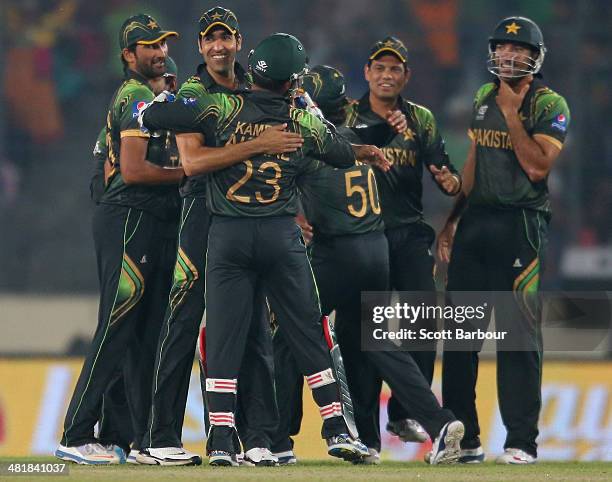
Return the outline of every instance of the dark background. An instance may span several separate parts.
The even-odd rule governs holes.
[[[609,1],[528,0],[502,1],[480,0],[348,0],[296,2],[285,0],[223,1],[237,14],[244,40],[239,59],[244,65],[248,51],[270,33],[282,31],[294,34],[303,41],[313,65],[323,62],[341,69],[348,80],[348,94],[357,98],[364,93],[363,67],[371,44],[390,34],[405,41],[413,74],[404,96],[431,109],[438,120],[453,162],[461,166],[467,153],[471,102],[476,89],[490,77],[485,67],[487,39],[496,23],[506,15],[522,15],[533,19],[542,27],[548,51],[542,72],[549,85],[567,99],[572,115],[567,143],[549,179],[554,208],[544,287],[553,288],[609,289],[612,284],[612,140],[611,131],[612,9]],[[92,150],[112,94],[120,81],[118,30],[125,17],[138,12],[150,13],[164,28],[180,31],[181,38],[169,41],[170,53],[178,63],[180,83],[193,73],[200,60],[196,47],[198,17],[217,2],[152,0],[146,1],[2,0],[0,18],[3,47],[0,51],[0,75],[3,85],[0,101],[0,294],[95,294],[98,288],[91,232],[92,207],[88,187],[93,165]],[[438,228],[450,205],[436,190],[426,188],[427,220]]]

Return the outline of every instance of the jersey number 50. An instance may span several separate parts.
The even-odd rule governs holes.
[[[360,208],[357,210],[353,204],[348,204],[348,210],[351,215],[358,218],[365,216],[367,209],[368,196],[373,213],[378,215],[382,212],[378,201],[374,173],[370,168],[367,174],[368,193],[367,194],[365,188],[357,184],[353,184],[353,180],[359,182],[359,178],[364,174],[359,171],[351,171],[345,173],[346,191],[346,195],[349,199],[355,194],[359,194],[362,199]]]

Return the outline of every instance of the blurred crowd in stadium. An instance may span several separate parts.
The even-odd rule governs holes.
[[[546,287],[565,287],[560,261],[569,246],[603,247],[612,245],[612,96],[609,87],[612,76],[612,12],[608,0],[573,2],[566,0],[386,0],[375,2],[364,0],[311,1],[307,4],[285,0],[224,1],[237,14],[248,42],[238,58],[243,62],[249,49],[268,34],[279,30],[293,33],[305,43],[312,65],[324,63],[336,66],[346,74],[349,95],[357,95],[365,89],[362,72],[363,53],[374,40],[392,33],[408,46],[413,74],[406,97],[430,107],[437,117],[454,163],[461,167],[468,145],[467,130],[473,92],[489,75],[485,68],[486,42],[491,25],[504,15],[520,14],[534,19],[542,27],[549,52],[543,71],[572,107],[573,130],[549,183],[554,204]],[[0,53],[2,92],[0,96],[0,222],[4,228],[0,241],[0,291],[33,293],[96,292],[97,286],[91,236],[91,205],[88,188],[93,163],[91,153],[108,101],[121,73],[116,34],[123,19],[132,12],[145,11],[182,34],[180,39],[171,47],[179,68],[179,82],[186,80],[197,63],[195,19],[208,4],[193,0],[174,3],[161,0],[109,0],[101,3],[76,0],[4,0],[0,19],[4,48]],[[434,194],[424,205],[435,226],[439,227],[449,202]]]

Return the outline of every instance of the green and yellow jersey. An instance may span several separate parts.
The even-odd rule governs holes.
[[[528,208],[549,213],[550,209],[547,180],[532,183],[520,165],[514,151],[505,119],[496,102],[498,82],[491,82],[481,86],[475,97],[472,121],[468,134],[476,145],[476,160],[474,185],[468,199],[470,205],[482,205],[501,208]],[[570,120],[570,113],[565,99],[547,87],[538,79],[534,79],[526,95],[519,114],[527,133],[532,137],[541,139],[554,145],[561,149],[565,140]]]
[[[106,127],[103,127],[100,131],[96,140],[93,151],[94,161],[94,168],[92,177],[90,183],[90,192],[92,200],[96,203],[99,202],[104,192],[105,187],[104,170],[104,165],[108,156],[108,151],[106,143]]]
[[[263,217],[285,215],[295,215],[297,211],[297,193],[296,178],[319,160],[338,167],[348,167],[354,164],[355,159],[351,144],[335,133],[335,129],[304,110],[291,107],[286,97],[265,91],[243,91],[233,95],[204,93],[198,85],[193,87],[183,86],[176,101],[172,103],[154,103],[143,115],[144,125],[149,129],[170,129],[181,132],[202,132],[209,143],[214,141],[216,147],[248,141],[258,136],[269,126],[287,123],[290,131],[300,133],[304,139],[304,146],[295,153],[275,156],[261,155],[208,175],[207,203],[211,212],[217,215],[237,217]]]
[[[137,118],[140,109],[147,103],[153,101],[154,95],[145,78],[133,71],[129,71],[126,79],[116,92],[111,103],[107,116],[106,133],[105,139],[107,154],[111,167],[104,191],[99,202],[106,204],[115,204],[145,210],[158,217],[166,219],[176,216],[176,186],[162,186],[133,184],[129,185],[124,182],[120,169],[120,151],[122,139],[135,136],[148,139],[147,160],[162,166],[166,164],[167,133],[149,132],[139,127]],[[101,152],[105,149],[101,145]]]
[[[181,87],[179,91],[179,96],[184,96],[185,92],[189,91],[189,97],[196,97],[210,93],[222,93],[231,94],[233,91],[221,85],[217,84],[207,71],[206,64],[200,64],[197,68],[196,74],[188,79]],[[186,196],[205,197],[208,174],[202,174],[194,176],[185,176],[180,187],[181,196],[186,197]],[[234,68],[236,78],[238,83],[237,89],[244,89],[251,85],[250,77],[241,66],[236,62]],[[214,142],[206,138],[204,143],[208,146],[212,146]]]
[[[298,180],[304,212],[308,221],[313,227],[314,237],[321,236],[326,237],[363,234],[384,229],[376,181],[374,171],[371,166],[358,161],[355,165],[346,169],[339,169],[320,162],[313,163]]]
[[[452,172],[456,172],[448,157],[433,114],[424,107],[400,98],[399,109],[406,115],[408,126],[404,132],[398,134],[388,125],[387,121],[371,110],[369,99],[369,91],[360,100],[352,102],[348,107],[347,116],[345,125],[353,130],[364,143],[374,144],[381,148],[391,165],[391,170],[385,173],[376,168],[375,173],[379,191],[385,228],[393,228],[412,223],[423,219],[422,192],[422,178],[424,169],[429,170],[429,166],[434,165],[439,168],[445,164]]]

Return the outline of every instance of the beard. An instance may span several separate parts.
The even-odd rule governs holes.
[[[151,79],[159,77],[165,73],[166,69],[165,62],[161,65],[158,63],[160,58],[153,58],[147,61],[144,60],[137,57],[137,62],[136,66],[139,73],[148,79]]]

